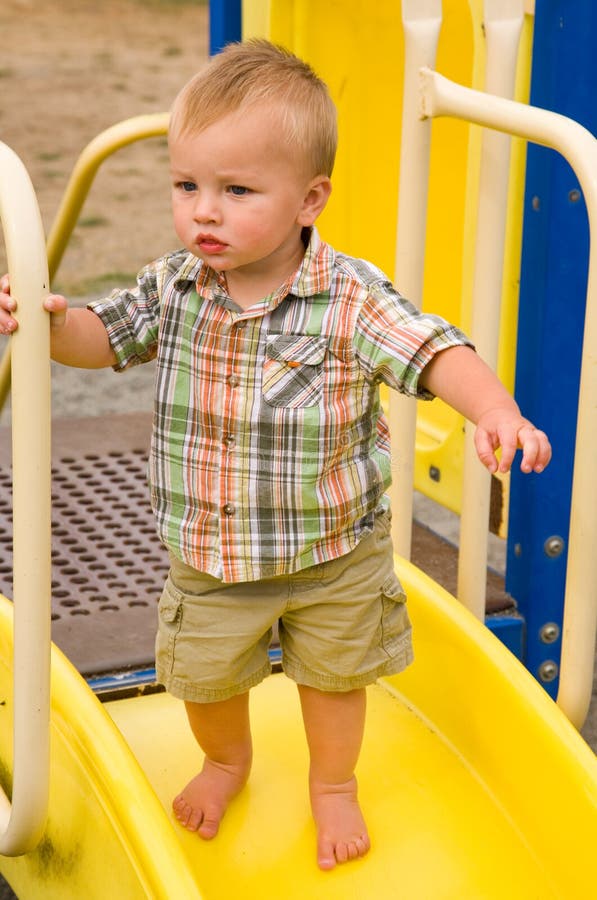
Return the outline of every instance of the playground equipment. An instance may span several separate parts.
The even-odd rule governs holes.
[[[44,827],[49,785],[49,694],[51,571],[49,548],[51,533],[49,453],[50,449],[49,322],[38,306],[49,286],[43,229],[32,186],[18,158],[4,145],[0,145],[0,210],[15,295],[28,298],[24,311],[24,334],[14,343],[12,361],[15,382],[27,388],[28,406],[16,404],[13,414],[13,491],[19,502],[15,504],[13,517],[14,573],[14,595],[19,598],[18,626],[14,630],[14,670],[19,689],[19,718],[15,722],[14,761],[12,790],[13,804],[12,811],[4,793],[0,793],[1,830],[0,853],[10,853],[17,847],[20,853],[37,845]],[[29,356],[32,341],[39,352]]]
[[[7,793],[13,771],[13,806],[3,839],[0,868],[21,898],[140,897],[259,897],[275,893],[287,897],[504,897],[582,897],[592,894],[594,845],[597,826],[597,763],[565,716],[528,673],[466,609],[405,559],[396,558],[397,571],[408,593],[416,635],[416,662],[405,674],[382,680],[370,692],[370,715],[359,775],[375,849],[367,860],[324,874],[316,869],[305,781],[307,759],[293,686],[276,674],[254,692],[256,764],[249,788],[230,808],[217,841],[206,845],[171,822],[169,800],[185,776],[197,770],[197,752],[178,703],[123,676],[132,697],[107,692],[103,705],[57,648],[52,648],[51,693],[43,679],[48,656],[26,646],[31,616],[41,624],[41,642],[49,619],[47,551],[42,546],[49,518],[36,501],[49,495],[47,443],[30,432],[36,421],[47,422],[48,412],[40,408],[33,423],[16,411],[23,385],[31,383],[19,367],[19,354],[40,360],[36,395],[47,401],[47,326],[38,301],[48,281],[41,262],[31,282],[19,281],[23,264],[17,249],[31,226],[19,224],[10,200],[2,199],[2,224],[16,223],[17,234],[7,240],[12,280],[21,308],[20,347],[15,341],[14,380],[15,452],[39,478],[28,492],[14,476],[15,503],[30,508],[24,533],[17,534],[15,508],[15,657],[12,665],[12,613],[9,601],[0,602],[0,770]],[[596,389],[590,363],[594,337],[594,279],[590,278],[585,331],[589,364],[581,385],[578,468],[573,506],[579,516],[572,530],[570,562],[573,581],[566,597],[568,646],[580,647],[581,672],[575,671],[572,652],[563,653],[561,686],[565,710],[580,724],[586,711],[588,648],[594,638],[594,564],[591,544],[595,504],[589,495],[585,447],[591,447]],[[595,140],[570,120],[509,101],[470,91],[429,71],[423,73],[422,104],[426,116],[453,115],[549,144],[565,152],[577,171],[590,209],[594,203]],[[38,789],[29,793],[30,771],[19,770],[33,694],[40,725],[50,720],[51,770],[49,790],[43,785],[48,743],[41,728],[37,735],[41,761],[31,760]],[[438,4],[402,3],[414,44],[431,19],[438,34]],[[39,583],[16,579],[16,570],[32,547],[37,566],[23,567],[41,573]],[[9,150],[10,184],[16,184],[19,202],[30,190]],[[10,750],[10,722],[14,716],[15,744]],[[423,260],[420,243],[412,249],[415,259]],[[41,531],[37,550],[34,519]],[[430,122],[416,124],[424,133]]]

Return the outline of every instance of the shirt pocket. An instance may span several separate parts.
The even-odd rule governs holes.
[[[320,336],[314,337],[302,335],[278,335],[269,338],[266,350],[266,358],[264,363],[262,391],[264,400],[271,406],[297,409],[317,405],[320,401],[323,393],[324,377],[324,361],[328,345],[328,339]]]

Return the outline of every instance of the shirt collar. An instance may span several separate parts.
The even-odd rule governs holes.
[[[311,227],[309,240],[301,264],[290,280],[290,287],[288,293],[298,297],[307,298],[328,291],[331,283],[334,258],[334,251],[329,245],[322,241],[316,228]]]
[[[332,248],[322,241],[316,228],[308,229],[309,237],[304,256],[298,269],[275,291],[262,302],[269,308],[276,308],[287,295],[303,298],[308,298],[326,292],[330,287],[335,254]],[[225,297],[225,281],[220,274],[189,253],[179,271],[176,281],[194,283],[200,296],[206,299],[212,299],[216,296]]]

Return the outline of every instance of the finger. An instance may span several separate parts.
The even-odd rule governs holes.
[[[549,465],[552,457],[552,448],[547,436],[544,432],[540,431],[537,433],[539,442],[539,449],[538,458],[533,471],[539,472]]]
[[[500,430],[498,438],[499,442],[502,449],[499,467],[498,468],[501,473],[509,472],[516,452],[518,448],[519,443],[516,431],[509,429]]]
[[[62,325],[66,317],[67,303],[66,299],[61,295],[49,294],[44,301],[44,309],[51,313],[51,325],[54,327]]]
[[[17,329],[18,325],[17,321],[15,319],[1,315],[0,318],[0,334],[6,335],[10,335]]]
[[[523,450],[523,455],[521,463],[521,470],[526,473],[534,472],[538,473],[542,472],[549,462],[551,458],[551,447],[546,435],[541,431],[530,426],[526,426],[520,430],[519,437],[520,445]]]
[[[67,303],[66,299],[61,295],[53,294],[48,294],[44,301],[43,305],[45,309],[51,312],[60,312],[66,310]]]
[[[0,334],[9,335],[16,330],[18,324],[11,314],[16,308],[16,303],[13,298],[6,294],[0,294]]]
[[[0,279],[0,290],[5,293],[10,294],[10,282],[9,275],[5,273]]]
[[[495,453],[497,444],[494,440],[493,436],[489,432],[482,428],[477,428],[475,432],[474,441],[477,454],[480,460],[490,473],[494,473],[498,467],[498,462]]]

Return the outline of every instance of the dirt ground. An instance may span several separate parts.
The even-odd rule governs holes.
[[[122,119],[141,114],[167,111],[179,88],[201,65],[208,55],[208,3],[193,0],[2,0],[0,7],[0,31],[3,49],[0,58],[0,140],[9,145],[24,161],[36,191],[47,234],[74,163],[84,146],[99,132]],[[135,274],[144,263],[178,245],[170,225],[168,172],[165,139],[156,138],[124,148],[103,165],[83,209],[80,220],[53,285],[68,295],[90,295]]]

